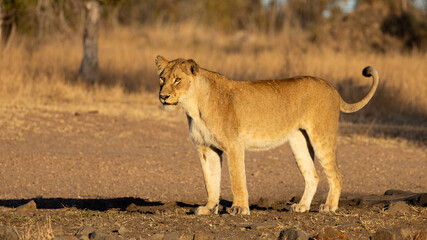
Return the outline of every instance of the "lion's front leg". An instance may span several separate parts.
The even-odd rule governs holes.
[[[250,215],[250,212],[248,202],[248,194],[246,182],[245,166],[244,157],[244,148],[235,147],[230,149],[226,152],[227,156],[228,163],[230,175],[233,198],[233,203],[229,213],[232,215]]]
[[[199,156],[203,172],[205,183],[206,188],[208,196],[208,201],[206,205],[198,207],[195,212],[196,215],[207,215],[212,213],[216,214],[218,213],[218,209],[220,194],[221,168],[221,164],[222,160],[221,158],[222,152],[219,150],[204,146],[198,146]]]

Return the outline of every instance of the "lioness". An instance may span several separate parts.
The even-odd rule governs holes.
[[[357,111],[366,105],[374,94],[379,82],[378,72],[372,67],[363,68],[364,77],[373,76],[373,83],[369,92],[360,102],[349,104],[344,101],[330,83],[318,78],[307,76],[278,80],[248,81],[233,81],[219,74],[202,68],[192,59],[178,59],[170,61],[159,55],[155,59],[160,79],[159,101],[167,108],[181,106],[187,115],[190,136],[197,148],[203,171],[208,197],[207,205],[196,208],[195,215],[217,214],[220,195],[221,164],[223,152],[227,155],[233,198],[230,214],[250,215],[244,162],[245,150],[266,150],[280,145],[289,140],[294,156],[305,182],[305,190],[299,203],[291,206],[293,212],[305,212],[309,210],[319,179],[314,167],[314,152],[316,153],[328,179],[329,189],[326,203],[320,206],[320,212],[331,212],[337,209],[342,186],[342,181],[336,161],[336,145],[339,115],[340,111],[349,113]]]

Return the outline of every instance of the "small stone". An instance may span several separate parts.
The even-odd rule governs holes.
[[[137,204],[132,203],[124,210],[131,212],[136,212],[141,208],[136,205]]]
[[[19,238],[14,228],[13,227],[5,226],[0,226],[0,239],[11,240],[18,240]]]
[[[16,212],[33,212],[37,210],[37,207],[35,202],[33,201],[35,200],[32,200],[26,204],[20,206],[16,208]]]
[[[419,196],[418,204],[421,206],[426,207],[427,205],[427,193],[423,193],[425,194],[421,194],[420,198]]]
[[[153,235],[148,239],[153,240],[163,240],[164,234],[165,233],[157,233]]]
[[[389,205],[386,207],[386,211],[389,213],[396,214],[398,213],[403,214],[407,214],[411,212],[410,206],[405,202],[401,201],[397,201],[399,202],[394,202]]]
[[[301,230],[298,230],[294,228],[290,228],[288,229],[282,230],[279,235],[279,236],[278,240],[308,240],[309,238],[308,234],[305,232]]]
[[[114,240],[119,238],[110,235],[106,233],[102,232],[99,230],[95,230],[95,231],[89,234],[89,239],[98,240]]]
[[[394,228],[390,229],[387,229],[378,231],[370,238],[373,240],[402,240],[409,239],[411,235],[411,230],[406,228]]]
[[[174,232],[165,232],[163,238],[163,240],[179,240],[180,238],[178,234]]]
[[[85,239],[83,240],[89,239],[89,234],[93,233],[95,230],[94,228],[90,227],[89,227],[84,226],[77,230],[77,231],[75,235],[78,239]]]
[[[384,194],[386,196],[393,196],[404,195],[413,194],[412,192],[400,190],[391,189],[387,190]]]
[[[196,240],[214,240],[215,238],[215,236],[211,233],[195,233],[193,239]]]
[[[325,227],[327,228],[323,228],[321,232],[317,235],[315,237],[316,240],[327,240],[340,239],[344,239],[349,238],[349,236],[343,233],[338,231],[335,229],[331,227]]]
[[[253,224],[250,226],[248,227],[251,229],[259,230],[273,228],[277,227],[277,224],[276,223],[272,223],[267,222],[263,223],[259,223]]]
[[[118,234],[122,235],[128,232],[128,231],[125,227],[121,226],[118,230],[118,232],[117,230]]]

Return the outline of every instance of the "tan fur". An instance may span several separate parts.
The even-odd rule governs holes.
[[[328,212],[337,210],[342,186],[342,182],[336,160],[336,140],[340,110],[346,112],[354,112],[366,105],[373,95],[378,85],[378,73],[373,67],[364,68],[363,75],[373,77],[373,84],[367,96],[358,103],[350,104],[344,102],[336,90],[326,81],[308,76],[277,80],[251,81],[233,81],[219,74],[199,67],[193,60],[179,59],[169,61],[158,55],[156,62],[160,79],[159,99],[165,107],[181,106],[187,115],[191,138],[198,150],[208,195],[207,205],[197,208],[196,214],[204,215],[218,212],[220,188],[222,152],[227,155],[233,198],[230,214],[250,214],[249,210],[244,158],[245,150],[266,150],[280,145],[289,140],[293,152],[299,168],[305,180],[305,189],[300,202],[291,207],[294,212],[308,212],[317,187],[318,177],[313,164],[314,156],[312,149],[316,153],[328,179],[329,191],[326,203],[320,207],[320,212]]]

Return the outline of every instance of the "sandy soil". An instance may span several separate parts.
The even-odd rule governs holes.
[[[339,212],[335,214],[322,214],[317,212],[318,205],[327,197],[327,182],[317,161],[316,166],[321,179],[311,212],[303,214],[289,213],[290,204],[301,196],[304,185],[288,145],[264,152],[248,152],[246,157],[247,179],[252,215],[232,217],[226,213],[232,199],[226,159],[223,164],[222,190],[221,201],[223,209],[219,216],[196,217],[192,213],[197,205],[205,204],[206,196],[201,171],[196,152],[189,138],[185,118],[182,112],[164,112],[157,106],[140,106],[138,111],[145,113],[137,116],[114,114],[102,110],[77,112],[69,109],[41,107],[25,107],[3,104],[0,108],[1,115],[0,130],[0,225],[10,225],[22,230],[27,226],[49,219],[55,232],[72,236],[80,226],[91,226],[109,233],[119,238],[147,238],[157,233],[172,231],[185,238],[192,238],[194,234],[211,234],[220,239],[237,238],[273,239],[278,237],[280,230],[290,227],[301,229],[313,236],[325,227],[331,226],[352,237],[367,238],[380,229],[403,226],[415,230],[427,229],[427,209],[417,204],[416,193],[427,193],[427,151],[424,143],[372,137],[358,134],[359,125],[343,124],[340,130],[337,155],[344,183]],[[407,212],[387,212],[387,205],[400,199],[412,204]],[[36,200],[38,211],[19,213],[14,209],[32,199]],[[384,192],[389,189],[399,189],[410,193],[384,196]],[[254,229],[250,225],[268,222],[273,225]],[[114,231],[121,227],[127,228],[126,233],[119,234]],[[425,140],[425,129],[421,128],[419,135]]]

